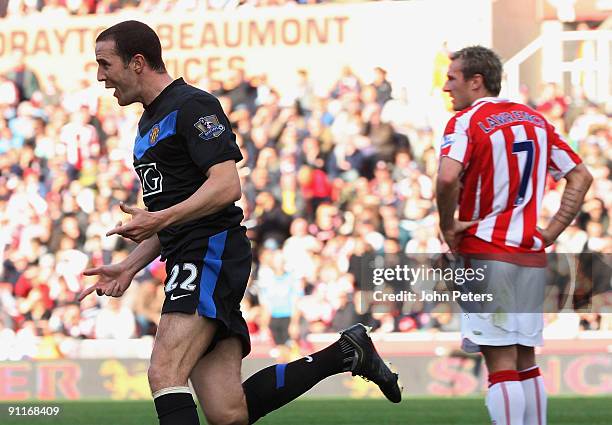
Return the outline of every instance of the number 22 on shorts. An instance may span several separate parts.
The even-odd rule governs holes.
[[[196,284],[192,283],[196,278],[198,273],[197,267],[192,263],[183,263],[182,266],[183,271],[189,271],[189,276],[181,284],[177,280],[180,270],[180,264],[175,264],[171,271],[171,275],[165,287],[165,292],[168,293],[174,290],[178,286],[182,289],[188,291],[194,291],[196,287]]]

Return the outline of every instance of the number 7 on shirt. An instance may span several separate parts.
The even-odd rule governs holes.
[[[521,175],[520,187],[516,198],[514,202],[514,206],[521,205],[525,200],[525,195],[527,191],[529,180],[533,170],[534,144],[532,140],[527,140],[523,141],[515,141],[513,144],[512,154],[517,155],[522,152],[526,152],[527,155]]]

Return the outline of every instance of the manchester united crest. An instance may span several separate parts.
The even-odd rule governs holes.
[[[149,138],[149,144],[152,145],[156,142],[159,135],[160,129],[158,125],[155,125],[151,130],[151,132]]]

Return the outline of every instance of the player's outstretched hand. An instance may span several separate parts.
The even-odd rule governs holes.
[[[121,225],[121,223],[106,234],[106,236],[117,234],[123,237],[139,243],[149,238],[155,234],[165,226],[163,219],[158,213],[146,211],[146,210],[125,205],[121,202],[120,207],[122,211],[132,216],[132,219],[128,223]]]
[[[83,272],[83,275],[88,276],[98,276],[98,282],[95,284],[88,287],[81,292],[78,297],[79,302],[89,295],[94,291],[99,295],[118,297],[122,296],[131,283],[134,274],[126,269],[121,264],[112,264],[88,269]]]

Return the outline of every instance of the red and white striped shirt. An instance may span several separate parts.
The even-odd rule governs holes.
[[[459,221],[479,220],[477,224],[466,230],[458,250],[464,253],[527,253],[542,252],[544,248],[542,238],[536,227],[537,218],[541,208],[547,171],[558,181],[582,161],[553,128],[539,113],[524,105],[497,98],[480,98],[470,107],[456,114],[447,124],[441,147],[441,156],[446,156],[462,163],[465,169],[461,177],[462,186],[459,198]]]

